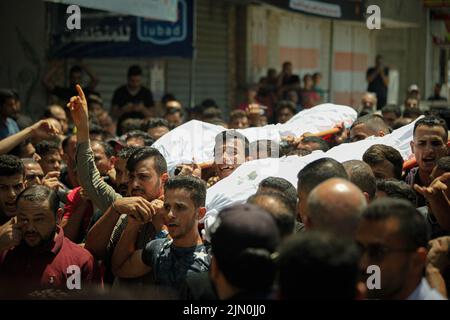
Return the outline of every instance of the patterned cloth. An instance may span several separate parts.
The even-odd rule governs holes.
[[[142,253],[142,259],[144,263],[151,267],[156,283],[162,285],[171,287],[177,290],[179,290],[185,281],[187,276],[192,273],[208,272],[211,259],[207,249],[203,244],[187,248],[182,248],[174,246],[172,240],[168,239],[157,239],[148,243]]]

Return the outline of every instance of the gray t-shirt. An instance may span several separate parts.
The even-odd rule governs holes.
[[[152,271],[156,284],[168,286],[178,290],[184,282],[188,274],[193,273],[205,272],[209,270],[210,260],[211,259],[207,249],[203,244],[187,248],[174,247],[172,239],[157,239],[149,242],[145,247],[142,253],[142,259],[145,264],[152,267]]]

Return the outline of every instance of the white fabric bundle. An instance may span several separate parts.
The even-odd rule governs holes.
[[[309,155],[302,157],[294,156],[256,160],[247,162],[238,167],[235,172],[226,178],[220,181],[207,190],[206,204],[207,212],[203,220],[206,230],[212,225],[218,213],[225,207],[233,204],[244,203],[248,197],[256,193],[259,183],[264,179],[270,176],[284,178],[297,187],[297,174],[302,168],[311,162],[320,158],[329,157],[341,162],[349,160],[361,160],[364,153],[369,147],[375,144],[382,144],[394,147],[399,151],[405,160],[409,159],[412,154],[410,145],[413,135],[414,122],[398,129],[392,133],[383,137],[371,137],[365,140],[352,143],[345,143],[333,148],[325,153],[321,151],[316,151]]]
[[[174,129],[157,140],[152,146],[156,148],[160,151],[167,161],[169,172],[173,172],[176,166],[183,163],[191,163],[193,162],[200,163],[214,160],[213,153],[215,141],[215,135],[227,129],[221,126],[214,125],[196,120],[192,120]],[[282,137],[291,135],[294,136],[299,136],[306,132],[314,133],[330,129],[343,122],[346,126],[350,126],[357,117],[356,111],[351,107],[326,103],[298,113],[285,124],[269,125],[260,127],[236,130],[248,138],[250,142],[263,139],[272,140],[279,143]]]

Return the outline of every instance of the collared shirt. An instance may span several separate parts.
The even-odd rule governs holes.
[[[57,233],[53,240],[38,248],[30,248],[23,242],[18,246],[12,249],[0,253],[0,296],[13,297],[24,297],[31,292],[36,290],[51,289],[67,289],[67,281],[74,273],[74,269],[79,270],[81,288],[90,284],[94,276],[94,260],[91,254],[85,249],[77,245],[64,236],[63,230],[57,226]]]
[[[20,130],[16,122],[11,118],[7,117],[5,122],[4,122],[0,120],[0,140],[12,135],[13,135],[19,132]]]
[[[446,300],[438,291],[430,287],[426,279],[424,278],[423,277],[419,285],[407,299],[408,300]]]

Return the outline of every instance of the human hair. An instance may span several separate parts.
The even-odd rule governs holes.
[[[67,149],[70,139],[75,135],[70,134],[68,135],[63,139],[62,144],[62,148],[65,154],[66,152],[67,154]]]
[[[4,88],[0,88],[0,108],[2,108],[4,104],[5,104],[8,99],[15,99],[15,96],[13,91],[9,89]]]
[[[190,193],[190,197],[196,208],[204,207],[206,198],[206,183],[202,180],[196,177],[190,176],[177,176],[169,179],[164,185],[164,192],[166,193],[168,190],[181,189],[188,191]]]
[[[82,69],[83,70],[81,66],[77,65],[74,65],[70,68],[69,73],[71,76],[74,73],[82,73]]]
[[[174,94],[170,93],[166,93],[162,96],[161,101],[161,102],[164,106],[168,101],[173,101],[173,100],[177,101],[177,100]]]
[[[358,160],[350,160],[342,163],[347,172],[350,181],[356,185],[362,192],[366,192],[368,195],[370,200],[374,199],[376,194],[376,180],[371,168],[368,164],[362,161]]]
[[[423,217],[411,203],[405,200],[390,198],[385,197],[374,201],[365,209],[362,216],[363,220],[370,221],[384,221],[390,218],[396,219],[399,223],[399,235],[402,237],[409,249],[416,249],[420,247],[424,247],[427,248],[430,237],[430,231]]]
[[[381,144],[375,144],[365,151],[363,155],[363,161],[371,166],[379,164],[386,160],[392,164],[394,168],[394,172],[395,178],[400,180],[402,176],[403,164],[404,160],[399,151],[394,148],[393,147]]]
[[[138,146],[126,146],[122,148],[121,149],[116,156],[124,160],[128,160],[129,157],[135,152],[144,147]]]
[[[221,119],[222,115],[221,110],[214,107],[206,107],[202,112],[202,119],[205,121],[210,121],[214,119]]]
[[[315,299],[334,299],[351,300],[355,299],[359,270],[359,253],[356,245],[351,240],[316,231],[311,231],[295,235],[282,244],[277,261],[278,271],[278,284],[282,300]]]
[[[428,116],[417,120],[417,121],[414,126],[413,133],[413,137],[415,137],[415,135],[416,131],[419,126],[434,127],[441,127],[444,131],[445,138],[444,141],[446,143],[448,139],[448,128],[446,122],[442,118],[434,116]]]
[[[101,135],[103,138],[106,133],[106,131],[98,124],[94,123],[90,123],[89,126],[89,134],[92,135]]]
[[[395,130],[400,128],[411,123],[413,119],[405,117],[402,117],[398,119],[394,122],[392,129]]]
[[[280,147],[278,143],[272,140],[256,140],[258,141],[254,141],[249,144],[249,152],[253,159],[258,159],[259,157],[259,152],[265,150],[268,158],[279,158],[280,156]]]
[[[257,193],[251,196],[247,199],[247,203],[253,204],[258,206],[270,213],[274,219],[278,229],[281,237],[283,238],[293,234],[295,225],[296,213],[295,208],[293,208],[289,198],[285,196],[281,193],[275,192],[260,192],[262,193]],[[267,202],[268,198],[275,202],[275,205],[269,205]]]
[[[367,115],[361,116],[358,118],[356,120],[352,125],[350,130],[359,125],[363,125],[374,134],[379,132],[380,131],[384,132],[385,134],[389,134],[391,129],[387,126],[382,117],[374,114],[369,114]]]
[[[378,179],[377,182],[377,190],[380,192],[385,192],[386,196],[391,198],[402,199],[408,201],[415,206],[417,201],[417,196],[411,186],[403,181]]]
[[[141,130],[143,122],[144,115],[140,112],[128,112],[120,116],[117,122],[117,135],[120,136],[127,133],[127,132],[135,130]]]
[[[159,127],[164,127],[169,128],[169,124],[167,120],[162,118],[150,118],[150,119],[144,122],[141,127],[141,130],[146,132],[147,131],[150,129],[156,128]]]
[[[8,154],[14,155],[20,158],[22,157],[26,146],[31,143],[31,140],[29,139],[25,139],[20,143],[8,152]]]
[[[238,119],[242,118],[247,117],[247,115],[245,111],[241,110],[234,110],[230,112],[230,120],[228,121],[232,122],[234,119]]]
[[[289,200],[290,207],[295,211],[297,203],[297,191],[294,185],[293,185],[287,180],[283,178],[277,177],[267,177],[260,182],[258,186],[258,190],[262,189],[264,193],[269,191],[266,189],[270,189],[270,192],[276,192],[280,193]]]
[[[342,164],[335,160],[331,158],[321,158],[310,163],[300,170],[297,176],[298,180],[298,191],[302,190],[307,193],[308,193],[314,188],[322,182],[331,178],[342,178],[348,181],[348,175],[345,169]]]
[[[103,141],[98,141],[97,139],[96,141],[92,141],[92,144],[97,144],[101,146],[104,150],[104,152],[106,156],[108,159],[114,156],[114,151],[113,147],[109,144]]]
[[[48,154],[55,152],[59,152],[59,145],[57,142],[49,140],[44,140],[35,145],[36,153],[41,157],[43,157],[47,155]]]
[[[0,176],[12,176],[18,174],[24,175],[25,173],[24,165],[21,160],[17,156],[6,154],[2,155],[0,155]]]
[[[148,133],[140,130],[135,130],[131,131],[126,134],[126,141],[127,141],[132,138],[136,138],[141,139],[143,140],[144,146],[151,146],[155,141]]]
[[[439,170],[446,172],[450,172],[450,156],[446,156],[444,157],[440,157],[442,158],[438,159],[436,165]]]
[[[219,149],[220,150],[219,154],[223,152],[222,151],[223,146],[226,142],[227,141],[236,139],[237,140],[241,141],[244,147],[245,151],[245,157],[249,157],[249,141],[247,137],[235,130],[225,130],[218,134],[217,134],[215,138],[214,155],[218,154]]]
[[[403,111],[403,116],[406,118],[413,118],[413,119],[417,118],[422,115],[423,115],[423,112],[418,108],[405,108],[404,113]]]
[[[330,148],[329,144],[326,141],[319,137],[313,136],[307,136],[303,138],[301,142],[304,143],[315,143],[319,145],[319,150],[323,151],[324,152],[328,151]]]
[[[401,117],[401,110],[398,106],[394,105],[388,105],[382,108],[382,114],[389,113],[394,113],[398,118]]]
[[[57,108],[61,108],[64,112],[64,110],[61,105],[55,104],[51,104],[53,105],[48,105],[45,109],[42,117],[43,119],[50,118],[54,118],[54,116],[52,112],[52,109],[56,107]]]
[[[202,106],[204,110],[211,107],[218,109],[220,109],[217,103],[214,99],[208,98],[201,102],[201,106]]]
[[[140,66],[136,65],[131,65],[133,66],[130,66],[127,73],[127,77],[137,76],[141,76],[143,74],[142,69]]]
[[[290,110],[292,114],[296,115],[296,108],[293,102],[285,100],[282,100],[278,102],[276,106],[276,111],[277,115],[278,115],[280,111],[286,108]]]
[[[130,156],[127,161],[126,167],[129,172],[133,172],[139,162],[149,159],[153,159],[154,167],[155,172],[160,175],[167,173],[167,163],[165,159],[161,153],[155,148],[146,146],[138,149],[133,153]]]
[[[17,197],[16,201],[16,205],[22,200],[33,202],[43,203],[44,201],[48,200],[51,210],[54,214],[56,219],[59,204],[59,198],[56,192],[52,189],[46,186],[42,185],[33,185],[28,187],[21,192]]]

